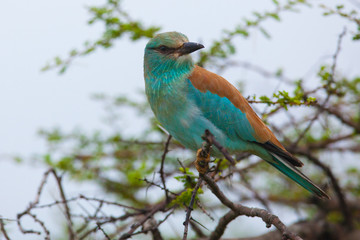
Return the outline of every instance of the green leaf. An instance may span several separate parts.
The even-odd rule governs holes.
[[[263,27],[259,27],[260,32],[263,33],[264,36],[269,39],[271,38],[271,36]]]
[[[65,73],[66,69],[67,71],[67,66],[66,65],[62,67],[59,72],[61,74]]]
[[[61,65],[63,62],[60,57],[59,58],[58,56],[54,58],[55,64],[57,65]]]
[[[276,20],[276,21],[280,21],[280,18],[278,14],[276,13],[267,13],[268,16]]]

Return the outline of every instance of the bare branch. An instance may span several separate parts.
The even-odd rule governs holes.
[[[11,240],[7,233],[7,232],[5,228],[5,224],[2,218],[1,217],[0,215],[0,230],[6,240]]]
[[[39,203],[41,194],[42,194],[43,189],[47,180],[48,176],[52,170],[51,168],[44,173],[43,178],[38,188],[36,196],[33,202],[30,202],[29,206],[22,212],[18,214],[17,215],[17,223],[19,228],[22,233],[27,234],[36,234],[38,235],[42,234],[38,231],[31,230],[27,230],[22,226],[21,219],[23,216],[28,215],[30,216],[37,222],[41,225],[42,225],[42,223],[37,221],[37,220],[36,216],[32,215],[30,212],[32,209],[34,207]],[[47,233],[47,230],[44,231]]]
[[[210,189],[213,193],[224,205],[228,207],[234,212],[239,215],[244,215],[250,217],[259,217],[265,222],[267,227],[271,227],[273,224],[282,234],[282,235],[292,240],[301,240],[301,238],[288,230],[286,226],[282,222],[276,215],[271,214],[267,211],[263,209],[255,208],[251,208],[244,206],[240,204],[235,204],[226,197],[212,178],[205,174],[201,176],[207,184]]]
[[[152,216],[157,212],[164,209],[166,207],[167,203],[167,201],[164,201],[160,203],[154,206],[153,206],[152,210],[143,217],[142,217],[140,221],[131,226],[131,228],[127,233],[123,234],[120,238],[120,240],[125,239],[127,239],[131,237],[137,228],[141,226],[143,224]],[[170,200],[174,199],[170,197]]]
[[[213,232],[211,239],[218,239],[222,236],[227,225],[230,222],[238,216],[243,215],[251,217],[259,217],[265,222],[267,227],[271,227],[272,224],[282,233],[283,237],[293,240],[301,240],[301,238],[290,232],[277,216],[274,215],[263,209],[254,208],[250,208],[239,204],[235,204],[226,197],[212,178],[208,176],[206,172],[208,168],[209,161],[202,161],[202,158],[198,156],[208,156],[210,151],[210,147],[212,143],[216,142],[215,138],[208,129],[206,130],[204,140],[206,141],[202,148],[198,150],[197,156],[196,167],[199,172],[199,183],[202,178],[205,181],[212,192],[221,202],[224,205],[231,209],[232,211],[224,216],[218,226],[217,231]],[[224,155],[228,155],[227,158],[233,159],[228,153],[226,149],[217,142],[218,146],[216,146]],[[185,235],[186,231],[183,239],[186,239]],[[193,191],[193,196],[195,195]]]
[[[64,190],[62,184],[62,178],[58,176],[55,170],[51,168],[51,172],[54,176],[56,180],[58,187],[61,199],[62,199],[64,208],[65,208],[65,214],[67,221],[67,225],[69,237],[70,240],[74,240],[76,235],[73,229],[73,223],[71,218],[70,209],[66,201],[66,198]]]
[[[97,223],[98,230],[99,228],[104,235],[107,240],[111,240],[111,239],[103,229],[100,224],[101,223]]]
[[[187,208],[186,216],[185,220],[183,224],[184,225],[184,229],[183,240],[185,240],[187,239],[188,231],[188,227],[191,215],[191,211],[193,210],[193,206],[195,201],[195,199],[197,192],[200,187],[202,183],[202,178],[199,178],[197,183],[193,191],[192,190],[192,195],[189,206]]]
[[[216,240],[220,239],[222,235],[223,235],[228,224],[232,221],[237,217],[239,216],[239,214],[231,210],[227,213],[221,218],[220,219],[217,226],[213,232],[211,234],[209,238],[209,240]]]
[[[159,173],[160,173],[162,183],[164,188],[166,199],[167,202],[169,202],[168,190],[167,189],[165,183],[164,170],[163,172],[164,163],[166,156],[169,150],[168,151],[169,145],[172,137],[173,136],[169,135],[165,144],[165,146],[163,154],[161,160],[161,165]]]

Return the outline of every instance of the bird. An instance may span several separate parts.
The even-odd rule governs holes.
[[[178,141],[187,148],[195,151],[201,148],[203,141],[201,137],[205,130],[209,130],[215,137],[217,141],[231,153],[248,152],[258,156],[314,195],[322,199],[330,199],[328,195],[297,168],[304,164],[286,150],[273,133],[258,116],[240,92],[232,84],[222,77],[199,66],[195,65],[190,54],[205,47],[201,44],[189,41],[186,35],[176,31],[157,34],[147,43],[144,52],[144,67],[145,91],[151,108],[159,123]]]

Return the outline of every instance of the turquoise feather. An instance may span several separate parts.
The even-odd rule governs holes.
[[[301,186],[310,192],[317,195],[318,196],[323,196],[323,191],[318,187],[312,183],[310,179],[293,166],[290,165],[283,161],[282,161],[280,157],[273,156],[274,161],[270,162],[267,163],[269,163],[274,167]]]

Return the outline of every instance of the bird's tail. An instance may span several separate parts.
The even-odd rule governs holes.
[[[294,181],[307,190],[314,194],[318,197],[323,199],[324,198],[330,199],[330,197],[321,189],[317,186],[306,176],[301,172],[294,166],[293,166],[285,160],[281,158],[282,157],[272,152],[268,152],[272,155],[273,161],[266,161],[270,164]]]

